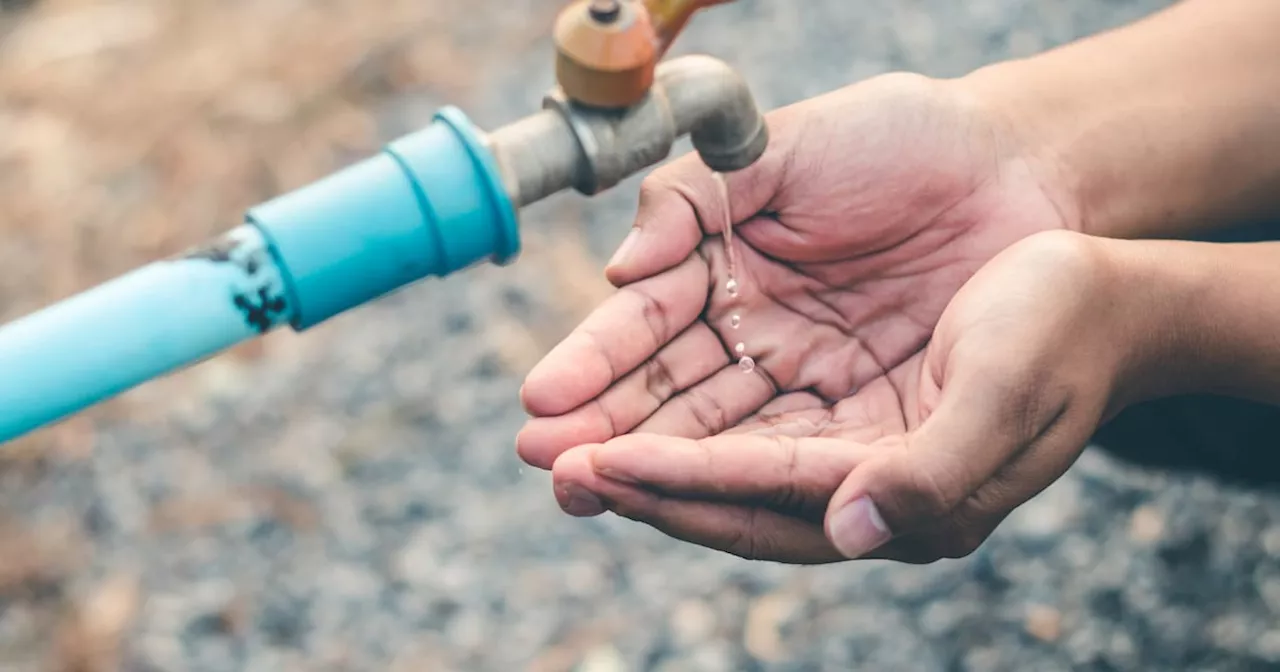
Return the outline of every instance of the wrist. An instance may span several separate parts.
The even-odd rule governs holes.
[[[1046,194],[1058,204],[1071,229],[1087,235],[1110,238],[1134,238],[1158,234],[1158,202],[1143,192],[1144,184],[1130,180],[1127,157],[1142,152],[1121,134],[1109,138],[1109,127],[1120,123],[1114,118],[1123,113],[1111,97],[1100,97],[1084,85],[1074,86],[1068,83],[1074,76],[1043,56],[991,64],[962,77],[961,84],[990,116],[997,119],[1015,143],[1024,162],[1034,169]]]
[[[1121,238],[1171,238],[1197,236],[1211,229],[1280,215],[1280,105],[1272,93],[1280,76],[1280,47],[1269,29],[1280,16],[1280,4],[1266,0],[1188,0],[1136,23],[1027,58],[988,65],[958,80],[995,117],[1004,119],[1030,164],[1038,166],[1048,183],[1046,190],[1077,212],[1078,230],[1091,235]]]
[[[1089,198],[1087,158],[1070,139],[1079,133],[1072,129],[1083,114],[1062,109],[1087,104],[1087,100],[1065,95],[1056,101],[1050,89],[1042,89],[1043,72],[1039,56],[995,63],[976,70],[961,78],[957,82],[977,107],[991,119],[1015,147],[1014,152],[1032,171],[1045,193],[1063,212],[1068,228],[1089,235],[1115,237],[1111,231],[1100,230],[1112,223],[1099,223]]]
[[[1071,146],[1059,139],[1069,134],[1070,117],[1060,118],[1046,103],[1047,97],[1036,91],[1038,63],[1033,59],[1020,59],[991,64],[951,81],[960,97],[991,125],[1004,149],[1002,153],[1014,158],[1027,169],[1045,195],[1056,207],[1066,229],[1091,235],[1107,235],[1095,232],[1079,175],[1085,174],[1070,157]]]
[[[1131,316],[1124,330],[1129,345],[1115,395],[1120,406],[1174,395],[1207,394],[1246,398],[1269,403],[1280,402],[1280,313],[1269,308],[1280,304],[1280,243],[1221,244],[1175,241],[1111,241],[1103,242],[1111,267],[1117,269],[1115,279],[1123,314]]]
[[[1195,370],[1198,363],[1197,344],[1203,337],[1199,319],[1190,319],[1188,307],[1202,305],[1204,292],[1208,282],[1201,264],[1174,260],[1184,251],[1180,246],[1190,244],[1178,242],[1094,238],[1108,272],[1104,299],[1115,307],[1110,313],[1115,319],[1109,337],[1118,347],[1109,411],[1113,415],[1131,405],[1164,397],[1198,391],[1204,382]]]

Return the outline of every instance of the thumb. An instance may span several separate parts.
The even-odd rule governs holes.
[[[1029,395],[988,382],[969,385],[952,379],[951,394],[944,394],[939,407],[917,430],[896,438],[897,445],[888,446],[878,457],[854,467],[830,500],[824,523],[826,537],[847,558],[863,557],[894,539],[910,533],[934,529],[967,532],[956,538],[931,540],[930,547],[941,548],[943,556],[963,556],[975,549],[990,530],[989,518],[1008,512],[999,510],[1008,499],[998,489],[989,496],[982,490],[1022,449],[1033,445],[1057,414],[1044,412],[1028,402]]]
[[[765,208],[772,198],[781,179],[785,163],[782,159],[784,138],[779,142],[777,134],[771,134],[772,141],[764,154],[752,165],[740,171],[724,174],[724,183],[703,163],[697,154],[691,153],[656,170],[641,183],[638,209],[634,226],[607,266],[606,275],[610,282],[619,287],[649,277],[678,265],[689,257],[706,236],[723,233],[727,215],[734,224],[748,219]]]

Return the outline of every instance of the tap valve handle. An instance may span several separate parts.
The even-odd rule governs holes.
[[[726,3],[733,0],[578,0],[563,10],[557,19],[554,30],[557,82],[568,99],[578,104],[605,109],[625,109],[642,101],[653,85],[657,65],[695,12],[703,8]]]

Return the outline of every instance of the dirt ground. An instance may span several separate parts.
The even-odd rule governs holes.
[[[607,292],[600,267],[629,226],[637,179],[595,200],[565,194],[525,213],[525,253],[509,268],[480,268],[406,290],[304,334],[280,333],[143,388],[8,447],[0,459],[0,669],[101,672],[113,670],[840,670],[1279,669],[1280,654],[1280,499],[1199,478],[1140,471],[1089,452],[1068,477],[1016,514],[973,558],[921,568],[873,564],[802,569],[747,562],[684,546],[620,520],[574,521],[558,513],[545,475],[520,466],[511,442],[523,419],[516,394],[522,374]],[[442,104],[458,105],[486,129],[531,112],[551,80],[548,29],[561,3],[550,0],[39,0],[0,4],[0,317],[10,319],[235,225],[246,208],[344,165],[423,123]],[[740,0],[695,24],[677,50],[708,52],[739,66],[766,107],[776,107],[894,68],[951,76],[994,60],[1032,53],[1164,7],[1162,0],[975,0],[961,4],[942,0]]]

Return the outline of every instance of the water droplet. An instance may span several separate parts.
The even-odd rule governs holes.
[[[730,297],[736,298],[739,294],[739,285],[735,278],[729,278],[725,285],[726,290]]]
[[[738,363],[741,370],[745,373],[750,373],[754,371],[756,366],[754,359],[748,356],[745,356],[740,358]]]
[[[731,328],[736,329],[740,328],[741,324],[741,316],[737,314],[733,314],[730,319],[730,324]]]
[[[734,349],[737,354],[742,355],[745,351],[746,347],[744,342],[740,342],[736,344]]]

